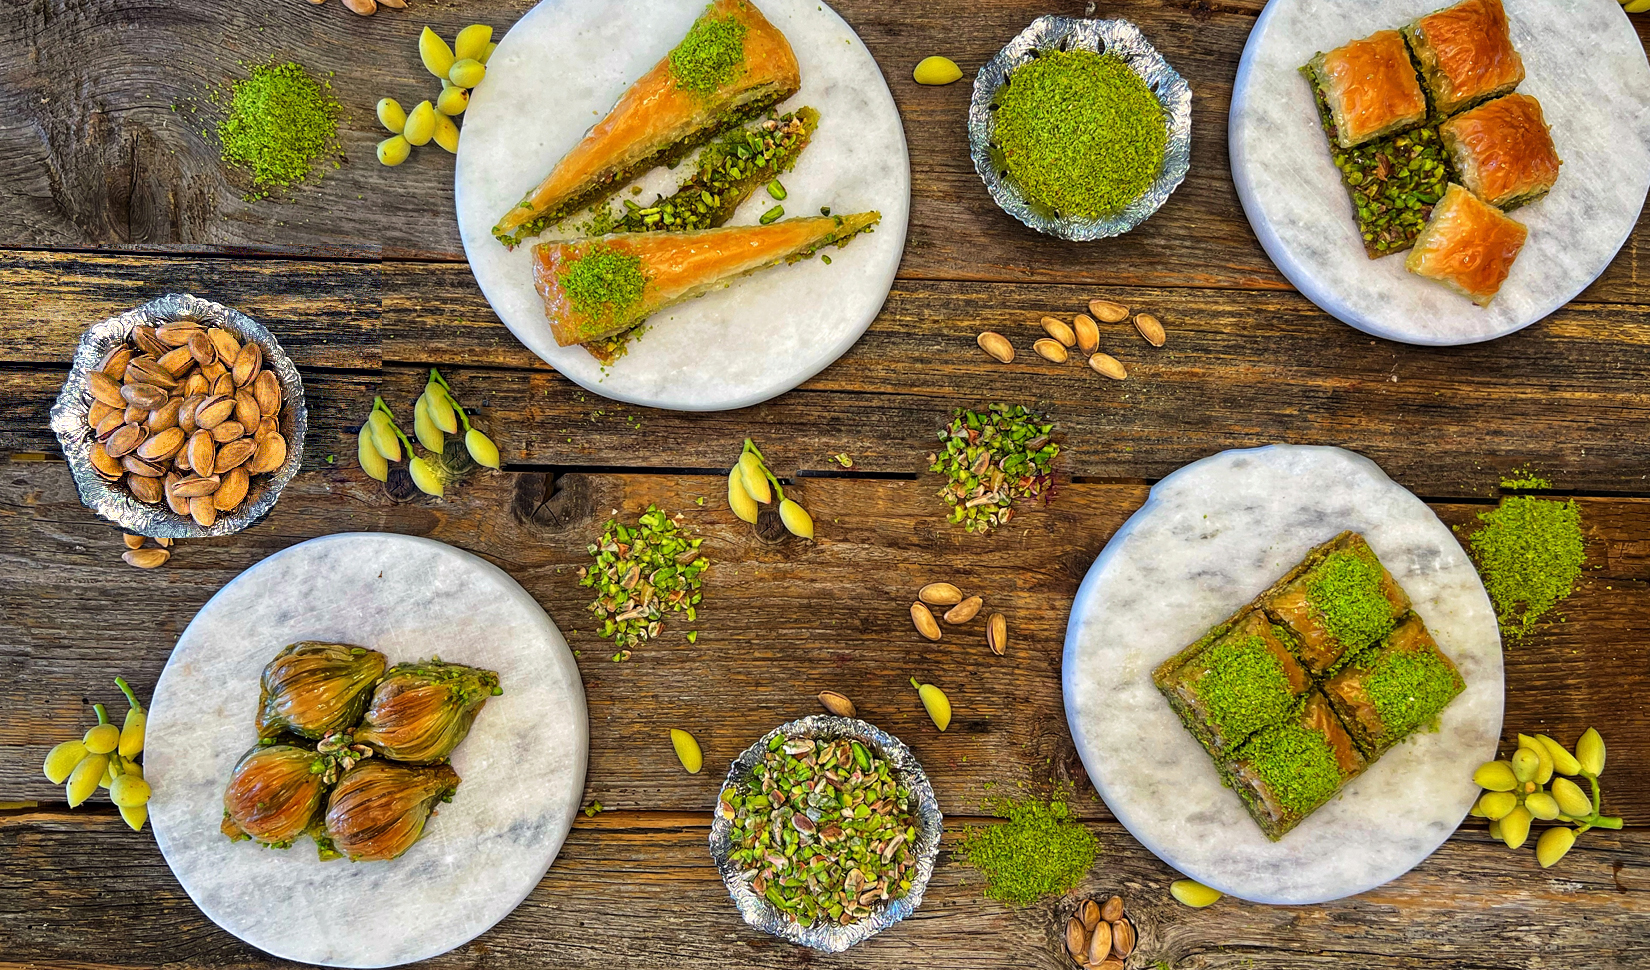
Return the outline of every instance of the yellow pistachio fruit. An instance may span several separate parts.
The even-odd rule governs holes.
[[[378,119],[385,129],[392,133],[397,135],[402,133],[407,119],[407,113],[396,100],[387,97],[377,101],[376,110]]]
[[[687,731],[673,728],[670,732],[671,739],[676,755],[686,771],[691,774],[696,774],[702,769],[703,759],[701,748],[695,738]]]
[[[1552,794],[1545,792],[1536,792],[1527,796],[1524,803],[1526,809],[1537,819],[1547,821],[1555,819],[1561,814],[1561,808]]]
[[[1562,813],[1573,818],[1586,818],[1592,814],[1592,804],[1589,798],[1577,784],[1563,777],[1554,779],[1551,789],[1551,795],[1556,801]]]
[[[419,489],[427,494],[437,497],[444,496],[444,484],[440,474],[430,462],[421,456],[413,456],[409,462],[409,471],[414,483]]]
[[[468,89],[476,87],[485,78],[486,68],[479,60],[469,58],[455,62],[449,71],[448,78],[459,87]]]
[[[117,806],[122,817],[133,831],[141,831],[147,819],[148,814],[147,803],[133,807]]]
[[[434,134],[436,113],[432,103],[427,100],[419,103],[409,114],[402,135],[410,145],[419,146],[427,144]]]
[[[1519,806],[1499,821],[1502,841],[1510,848],[1516,849],[1521,847],[1528,837],[1533,817],[1525,807]]]
[[[500,453],[496,445],[484,434],[479,429],[471,428],[466,432],[465,441],[471,458],[479,464],[496,470],[500,468]]]
[[[1486,792],[1480,798],[1476,804],[1483,816],[1493,821],[1502,819],[1518,805],[1517,796],[1510,792]]]
[[[489,43],[481,55],[477,58],[481,63],[485,65],[489,62],[490,58],[499,45],[495,42],[493,43]]]
[[[1573,829],[1561,826],[1547,829],[1538,839],[1536,850],[1538,863],[1544,868],[1549,868],[1562,859],[1575,844],[1576,836]]]
[[[1491,820],[1488,827],[1488,832],[1491,838],[1498,841],[1502,839],[1502,835],[1500,827],[1500,822],[1497,820]]]
[[[457,153],[460,133],[458,128],[450,116],[439,112],[434,115],[435,125],[432,139],[442,148],[453,154]]]
[[[937,55],[928,57],[921,61],[913,71],[913,77],[916,83],[927,85],[947,85],[962,78],[962,70],[949,58]]]
[[[1521,749],[1527,749],[1533,751],[1538,757],[1540,768],[1534,780],[1539,784],[1544,785],[1548,784],[1554,774],[1555,766],[1551,753],[1544,744],[1535,738],[1521,734],[1520,733],[1517,737]]]
[[[747,452],[740,458],[737,466],[746,491],[757,503],[768,504],[772,499],[772,492],[760,459],[753,453]]]
[[[54,784],[64,784],[75,768],[89,753],[83,741],[76,739],[59,743],[51,749],[44,762],[43,768],[45,776]]]
[[[1511,764],[1504,761],[1491,761],[1480,766],[1473,774],[1473,780],[1479,787],[1494,791],[1510,792],[1519,785]]]
[[[378,142],[376,149],[377,157],[381,164],[388,167],[398,166],[410,156],[411,145],[404,135],[398,134]]]
[[[737,466],[729,472],[728,497],[730,507],[739,520],[755,525],[759,512],[759,505],[745,489],[740,468]]]
[[[71,773],[66,785],[66,796],[70,808],[77,807],[83,803],[95,792],[109,762],[108,754],[90,754],[77,765]]]
[[[434,104],[439,114],[451,117],[462,114],[467,107],[470,96],[466,89],[455,86],[449,86],[444,88]]]
[[[947,729],[952,717],[951,703],[945,693],[933,684],[920,684],[912,677],[911,684],[918,689],[920,699],[926,711],[937,728],[942,733]]]
[[[1604,769],[1606,760],[1606,748],[1601,736],[1595,729],[1588,727],[1576,744],[1576,759],[1582,771],[1593,776],[1601,775]]]
[[[151,795],[151,788],[144,779],[134,774],[122,774],[115,778],[109,787],[110,799],[118,807],[135,807],[147,803]]]
[[[146,712],[139,708],[130,708],[127,713],[121,731],[117,751],[124,758],[132,758],[143,752],[146,730]]]
[[[416,439],[426,449],[438,455],[442,453],[445,446],[444,437],[427,412],[427,394],[418,399],[415,405],[415,415],[414,426]]]
[[[1521,784],[1533,781],[1540,770],[1540,760],[1536,753],[1526,748],[1520,748],[1511,756],[1511,763],[1516,780]]]
[[[447,77],[456,59],[453,51],[439,35],[427,25],[421,33],[419,40],[419,51],[423,64],[430,73],[439,78]]]
[[[1577,759],[1561,744],[1549,736],[1539,734],[1534,737],[1548,752],[1554,762],[1555,770],[1558,774],[1572,776],[1581,772],[1581,766]]]
[[[379,410],[374,410],[368,420],[368,426],[374,447],[386,461],[399,461],[402,457],[399,439],[394,430],[392,421],[389,415]]]
[[[810,540],[814,538],[814,525],[810,515],[803,507],[789,498],[781,499],[779,507],[780,516],[785,527],[794,535]]]
[[[427,384],[425,392],[426,407],[432,420],[440,430],[447,434],[457,434],[459,426],[458,419],[444,389],[437,383],[432,381]]]
[[[1184,905],[1194,908],[1204,908],[1220,900],[1223,894],[1216,890],[1190,879],[1181,879],[1173,882],[1170,887],[1171,895]]]
[[[358,445],[358,460],[361,467],[368,476],[380,482],[386,482],[389,469],[388,462],[373,444],[370,426],[364,424],[359,434]]]
[[[105,755],[115,751],[119,745],[120,732],[119,728],[112,724],[98,724],[88,730],[83,738],[83,742],[88,752],[94,755]]]
[[[455,38],[453,48],[455,59],[479,59],[490,44],[493,30],[490,26],[483,24],[472,24],[459,31]]]

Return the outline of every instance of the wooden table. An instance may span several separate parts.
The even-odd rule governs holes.
[[[130,833],[102,798],[72,813],[38,769],[48,747],[81,731],[119,673],[148,695],[180,630],[218,587],[277,549],[333,531],[384,530],[429,536],[487,556],[537,596],[581,652],[593,734],[586,798],[607,810],[580,821],[542,885],[499,926],[432,967],[1065,967],[1056,900],[1018,910],[984,900],[980,878],[950,851],[991,793],[1067,781],[1104,851],[1081,891],[1125,894],[1142,936],[1132,967],[1644,967],[1650,959],[1650,341],[1650,286],[1639,274],[1643,221],[1611,267],[1571,305],[1522,333],[1488,344],[1435,351],[1377,341],[1336,323],[1293,291],[1261,252],[1236,201],[1224,150],[1229,87],[1260,0],[1120,2],[1096,13],[1133,19],[1189,80],[1195,93],[1192,174],[1143,230],[1085,247],[1030,234],[992,206],[968,163],[963,122],[969,87],[918,88],[909,70],[925,54],[948,53],[970,74],[1037,14],[1085,14],[1081,2],[840,0],[836,5],[880,60],[905,119],[913,172],[913,220],[901,272],[881,317],[849,355],[801,388],[757,409],[692,416],[617,405],[580,390],[525,351],[490,313],[462,258],[451,198],[452,158],[431,147],[394,171],[375,164],[374,100],[427,89],[414,38],[426,21],[447,36],[473,20],[507,28],[532,0],[421,1],[365,19],[300,0],[207,4],[104,0],[16,0],[0,16],[0,274],[9,306],[0,343],[0,773],[0,798],[39,803],[0,813],[0,968],[269,967],[278,963],[213,927],[188,901],[146,833]],[[1492,841],[1475,819],[1410,875],[1359,897],[1323,906],[1272,909],[1231,900],[1194,912],[1168,899],[1173,873],[1135,843],[1092,794],[1070,741],[1061,703],[1060,658],[1067,611],[1080,577],[1156,478],[1219,449],[1283,441],[1340,445],[1362,452],[1464,529],[1496,501],[1500,476],[1529,462],[1584,508],[1589,572],[1556,621],[1507,653],[1507,732],[1541,730],[1568,741],[1595,724],[1611,744],[1606,799],[1630,827],[1592,833],[1553,871]],[[167,567],[146,573],[122,565],[120,535],[81,506],[45,420],[79,333],[90,323],[173,290],[240,307],[275,331],[305,373],[312,427],[304,470],[267,521],[231,539],[183,543]],[[923,908],[902,926],[830,961],[747,930],[728,900],[704,847],[721,765],[775,723],[817,710],[814,693],[839,689],[923,758],[948,817],[946,846]],[[624,664],[594,635],[573,570],[612,509],[632,515],[650,503],[685,512],[714,559],[694,644],[678,623]],[[344,108],[344,165],[273,201],[243,202],[248,185],[199,133],[219,117],[205,93],[271,56],[327,73]],[[983,538],[948,525],[923,456],[950,409],[1000,400],[1038,405],[1058,419],[1065,437],[1058,500]],[[484,411],[507,465],[440,500],[393,501],[356,467],[354,431],[376,393],[407,407],[432,364]],[[1043,313],[1069,317],[1096,296],[1154,311],[1170,334],[1157,352],[1118,325],[1104,339],[1131,371],[1123,384],[1024,355],[1005,368],[975,349],[980,329],[1008,332],[1024,347]],[[762,544],[726,510],[723,474],[750,435],[814,513],[820,540]],[[981,592],[1010,618],[1014,643],[1001,659],[970,634],[928,644],[913,632],[905,608],[919,584],[942,578]],[[906,681],[915,675],[943,686],[957,709],[951,731],[935,733]],[[668,727],[690,728],[705,746],[707,771],[685,775],[668,745]]]

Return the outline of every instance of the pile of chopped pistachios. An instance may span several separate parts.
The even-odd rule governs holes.
[[[874,907],[907,894],[916,862],[917,825],[910,792],[895,776],[889,762],[857,739],[786,738],[776,734],[764,758],[741,784],[725,788],[718,810],[733,823],[731,859],[746,873],[753,891],[762,896],[789,919],[805,927],[823,919],[845,925],[872,915]]]
[[[1050,492],[1053,482],[1051,466],[1061,447],[1051,439],[1055,423],[1021,405],[995,403],[983,413],[957,408],[949,425],[938,434],[943,450],[929,455],[930,470],[943,474],[948,480],[939,493],[952,508],[949,520],[963,525],[968,532],[986,532],[1009,521],[1013,513],[1012,505],[1016,498],[1033,498]]]
[[[579,568],[580,585],[596,589],[597,597],[587,607],[599,620],[598,635],[613,639],[619,650],[613,657],[614,662],[628,660],[634,647],[658,636],[663,628],[666,613],[685,612],[688,620],[695,620],[702,574],[711,563],[698,552],[703,540],[693,536],[664,512],[651,504],[632,527],[609,519],[599,540],[587,546],[595,566]]]

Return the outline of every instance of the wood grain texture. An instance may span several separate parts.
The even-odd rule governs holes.
[[[720,771],[687,776],[677,768],[667,732],[677,726],[696,734],[711,765],[722,765],[779,722],[818,711],[817,692],[829,688],[852,696],[861,713],[905,740],[925,763],[947,813],[973,813],[995,787],[1022,782],[1086,781],[1067,729],[1060,685],[1061,654],[1070,604],[1081,579],[1110,536],[1146,498],[1143,486],[1084,484],[1064,486],[1053,506],[1018,516],[995,536],[969,535],[944,521],[934,482],[808,479],[789,487],[815,517],[819,542],[765,545],[725,507],[725,478],[706,476],[568,476],[542,509],[543,475],[481,475],[441,501],[392,502],[349,461],[301,475],[266,522],[231,539],[182,543],[166,568],[146,573],[122,565],[118,535],[79,506],[60,463],[0,464],[0,568],[16,579],[0,587],[0,709],[15,713],[0,723],[0,790],[21,798],[58,798],[37,767],[51,744],[84,730],[90,700],[115,700],[111,680],[120,673],[147,694],[182,628],[218,587],[264,557],[305,538],[347,530],[381,530],[428,536],[479,553],[510,573],[547,609],[579,653],[593,731],[587,797],[626,810],[709,810]],[[1611,746],[1608,804],[1637,824],[1650,822],[1650,727],[1641,713],[1650,674],[1650,590],[1644,563],[1610,555],[1650,534],[1650,501],[1589,499],[1584,502],[1592,570],[1562,610],[1564,618],[1507,653],[1507,736],[1539,730],[1571,743],[1587,725],[1598,725]],[[710,569],[698,623],[669,622],[664,636],[616,664],[612,644],[597,637],[574,571],[589,560],[584,548],[613,510],[632,518],[653,502],[703,531]],[[1001,659],[985,649],[982,617],[930,644],[912,630],[907,608],[919,586],[943,578],[981,595],[1008,618],[1012,646]],[[954,724],[944,735],[933,730],[908,682],[912,675],[943,687],[955,707]],[[1443,520],[1470,528],[1485,505],[1437,505]],[[1110,817],[1089,795],[1079,800],[1086,815]]]
[[[1557,869],[1539,870],[1529,849],[1514,852],[1478,831],[1459,833],[1417,869],[1382,888],[1347,900],[1311,907],[1266,907],[1228,899],[1202,911],[1174,903],[1166,888],[1178,875],[1139,847],[1116,823],[1090,823],[1101,845],[1100,861],[1073,894],[1015,909],[984,899],[981,879],[957,855],[958,837],[974,820],[949,818],[938,864],[922,905],[910,919],[842,955],[827,958],[757,933],[742,923],[707,855],[705,814],[606,813],[578,821],[550,872],[518,909],[478,940],[419,965],[430,968],[691,967],[767,970],[821,966],[1068,969],[1061,936],[1065,919],[1082,897],[1121,894],[1140,937],[1130,967],[1196,970],[1448,967],[1547,970],[1629,970],[1650,962],[1650,833],[1589,832]],[[235,970],[296,967],[246,946],[204,920],[179,887],[147,834],[133,834],[111,813],[85,810],[0,816],[0,849],[11,864],[0,870],[0,970],[61,966],[86,970],[157,966]]]
[[[380,388],[397,408],[409,408],[431,365],[442,366],[466,404],[481,407],[508,464],[535,466],[712,468],[727,466],[745,436],[781,443],[774,460],[788,473],[839,468],[830,457],[846,451],[861,471],[917,474],[951,408],[1003,400],[1037,405],[1061,422],[1065,475],[1151,481],[1213,451],[1282,441],[1342,445],[1376,459],[1397,481],[1429,497],[1480,495],[1498,475],[1531,462],[1564,488],[1614,494],[1649,494],[1650,440],[1641,432],[1650,414],[1650,313],[1639,307],[1575,303],[1525,332],[1488,344],[1438,350],[1380,342],[1340,325],[1292,292],[900,281],[868,334],[843,359],[797,390],[759,407],[718,414],[689,415],[614,404],[572,384],[527,352],[492,315],[466,268],[458,265],[12,252],[0,260],[0,281],[21,297],[22,318],[0,336],[0,451],[55,451],[44,419],[81,329],[169,290],[187,290],[244,309],[272,328],[316,389],[314,447],[353,454],[352,434]],[[1154,351],[1126,323],[1104,327],[1102,344],[1131,370],[1127,382],[1107,382],[1076,362],[1052,365],[1029,352],[1042,314],[1070,317],[1098,295],[1152,310],[1168,327],[1169,344]],[[973,342],[983,328],[1001,331],[1021,348],[1013,365],[998,365]],[[1424,428],[1428,447],[1413,446]]]
[[[13,54],[0,60],[0,111],[11,120],[0,132],[0,244],[57,247],[111,246],[268,247],[313,252],[462,259],[452,200],[452,157],[430,147],[390,173],[376,163],[374,101],[388,94],[410,106],[434,91],[416,56],[416,33],[428,22],[447,37],[470,21],[491,23],[499,35],[533,4],[527,0],[427,3],[359,19],[334,2],[315,8],[298,0],[179,7],[136,0],[19,0],[0,21],[0,39]],[[1049,13],[1083,17],[1090,5],[1074,0],[1039,5],[1018,0],[930,5],[844,0],[835,5],[878,59],[905,121],[913,174],[913,214],[902,275],[934,279],[1077,281],[1156,286],[1286,287],[1247,227],[1227,168],[1226,115],[1238,61],[1258,4],[1143,0],[1103,5],[1094,14],[1132,19],[1188,79],[1194,91],[1192,170],[1186,182],[1145,228],[1115,240],[1084,246],[1037,236],[992,206],[969,162],[964,126],[970,83],[927,89],[912,82],[909,71],[926,53],[947,53],[970,76],[1036,16]],[[292,58],[330,79],[341,106],[341,167],[271,200],[246,203],[247,177],[223,165],[212,129],[223,114],[211,95],[247,74],[245,64]],[[1637,264],[1646,231],[1641,225],[1586,299],[1628,302],[1645,298]]]

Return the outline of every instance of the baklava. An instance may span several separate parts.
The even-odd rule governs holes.
[[[1405,266],[1412,273],[1440,283],[1485,307],[1491,303],[1510,273],[1512,266],[1528,235],[1527,228],[1457,184],[1451,184],[1406,259]]]
[[[1562,163],[1537,98],[1513,92],[1452,117],[1440,127],[1440,134],[1462,184],[1483,201],[1504,211],[1541,199],[1556,183]]]
[[[1418,65],[1435,117],[1445,118],[1475,104],[1512,92],[1525,77],[1523,61],[1511,41],[1509,20],[1500,0],[1462,0],[1462,2],[1419,18],[1402,28]]]

